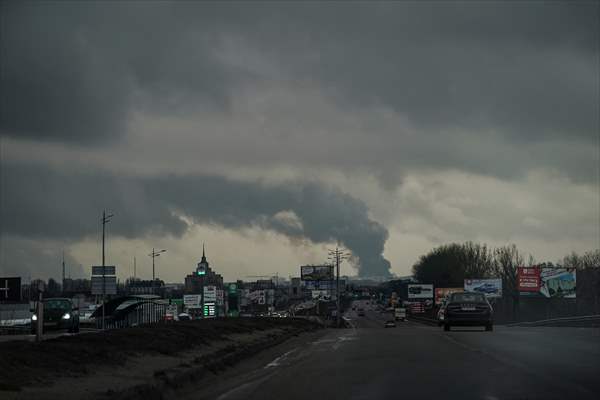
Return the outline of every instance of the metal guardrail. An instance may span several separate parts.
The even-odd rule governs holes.
[[[28,334],[30,331],[30,327],[28,326],[0,326],[0,335],[11,335]]]
[[[600,315],[589,315],[585,316],[565,317],[534,321],[522,322],[508,324],[505,326],[525,327],[548,326],[566,326],[564,327],[573,326],[600,326]]]

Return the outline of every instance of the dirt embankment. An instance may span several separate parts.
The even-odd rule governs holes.
[[[186,380],[199,379],[206,372],[215,372],[263,349],[282,342],[292,336],[321,328],[316,323],[301,319],[277,318],[237,318],[194,321],[169,324],[162,324],[62,337],[37,343],[18,341],[0,343],[0,394],[4,393],[9,398],[33,398],[41,395],[45,398],[94,398],[107,396],[111,398],[134,398],[147,391],[155,391],[160,385],[177,386]],[[64,387],[73,387],[69,395],[65,396]]]

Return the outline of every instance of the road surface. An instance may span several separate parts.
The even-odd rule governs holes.
[[[399,322],[396,328],[384,328],[383,324],[390,314],[381,314],[362,302],[367,314],[359,318],[353,311],[348,314],[355,325],[355,329],[331,330],[320,337],[293,341],[277,348],[278,353],[267,353],[246,362],[220,376],[201,381],[184,393],[178,393],[176,397],[186,399],[252,400],[277,399],[366,399],[476,399],[489,400],[504,399],[600,399],[600,328],[529,328],[496,326],[494,332],[484,332],[482,328],[459,329],[444,333],[440,328],[421,325],[411,322]]]

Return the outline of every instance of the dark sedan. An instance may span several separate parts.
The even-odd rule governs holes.
[[[439,311],[438,316],[439,324],[443,326],[445,331],[449,331],[452,326],[484,326],[486,331],[493,331],[493,309],[483,294],[479,293],[465,292],[463,293],[452,293]]]
[[[79,313],[78,308],[73,303],[71,299],[65,298],[48,298],[43,300],[43,331],[52,330],[66,330],[71,333],[75,333],[79,332]],[[31,318],[31,333],[35,334],[38,322],[38,317],[36,313],[34,313]]]

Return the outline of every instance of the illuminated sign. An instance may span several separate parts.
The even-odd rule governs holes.
[[[214,317],[216,313],[215,312],[215,304],[213,303],[205,303],[203,309],[203,313],[204,317]]]

